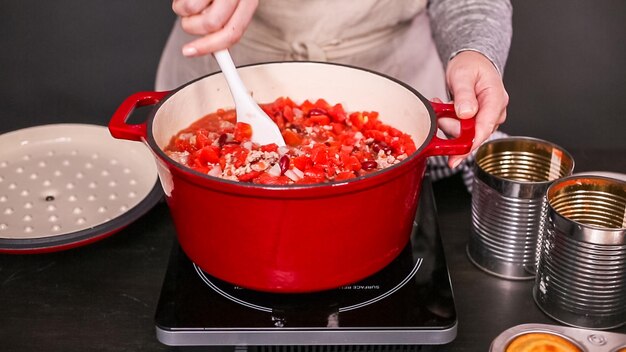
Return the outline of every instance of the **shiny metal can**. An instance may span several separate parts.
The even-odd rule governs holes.
[[[574,160],[566,150],[550,142],[530,137],[511,137],[486,142],[477,150],[472,193],[472,217],[471,232],[467,247],[468,258],[479,268],[493,275],[503,278],[517,280],[534,279],[537,259],[537,243],[541,241],[543,209],[546,203],[545,196],[546,190],[554,180],[570,175],[574,167]]]
[[[596,176],[572,176],[554,182],[547,190],[547,205],[545,219],[545,229],[539,257],[533,295],[538,306],[549,316],[565,324],[577,327],[596,329],[610,329],[626,324],[626,181]]]

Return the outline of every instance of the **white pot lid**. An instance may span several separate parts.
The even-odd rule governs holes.
[[[155,161],[148,147],[141,143],[115,139],[104,126],[81,124],[55,124],[27,128],[0,135],[0,233],[0,252],[21,253],[36,253],[62,250],[93,242],[116,232],[137,219],[154,206],[162,197]]]

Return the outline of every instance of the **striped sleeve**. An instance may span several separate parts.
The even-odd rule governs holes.
[[[512,32],[512,6],[510,0],[430,0],[428,9],[434,38],[440,57],[444,61],[444,65],[459,52],[469,50],[480,52],[492,61],[502,75],[510,47]]]

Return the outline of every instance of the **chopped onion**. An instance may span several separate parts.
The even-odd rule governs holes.
[[[182,164],[184,164],[186,165],[188,161],[189,153],[188,151],[183,151],[185,152],[167,152],[168,156],[169,156],[174,160]]]
[[[251,141],[247,141],[241,144],[245,149],[251,150],[252,148],[252,143]]]
[[[277,177],[281,175],[281,171],[280,167],[278,163],[276,163],[266,172],[272,176]]]
[[[301,178],[305,176],[304,175],[303,171],[302,171],[296,167],[294,167],[290,170],[293,172],[299,177],[297,178]]]
[[[284,146],[280,146],[278,149],[278,153],[281,157],[282,156],[288,153],[289,149],[288,147]]]
[[[231,129],[235,127],[235,124],[229,121],[219,119],[219,130],[221,130],[222,131]]]
[[[285,171],[284,175],[288,177],[290,179],[295,182],[299,180],[301,177],[298,176],[294,171],[290,169],[290,170]]]
[[[216,177],[220,177],[222,174],[222,170],[220,165],[219,164],[215,166],[210,170],[208,171],[207,175]]]
[[[255,163],[250,165],[250,168],[255,171],[263,171],[268,168],[266,163],[262,161],[259,161]]]
[[[191,138],[191,137],[195,135],[192,133],[182,133],[177,137],[182,140],[187,140]]]

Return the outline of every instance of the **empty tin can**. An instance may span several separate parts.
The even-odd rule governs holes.
[[[595,329],[609,329],[626,324],[626,182],[620,180],[595,176],[572,176],[554,182],[547,191],[547,201],[545,231],[542,243],[533,293],[537,305],[549,316],[567,325]]]
[[[486,142],[477,150],[472,195],[472,222],[470,238],[467,247],[467,254],[471,261],[482,270],[502,278],[522,280],[534,278],[537,258],[537,244],[540,238],[546,190],[553,181],[571,174],[574,167],[574,160],[566,150],[550,142],[530,137],[511,137]]]

